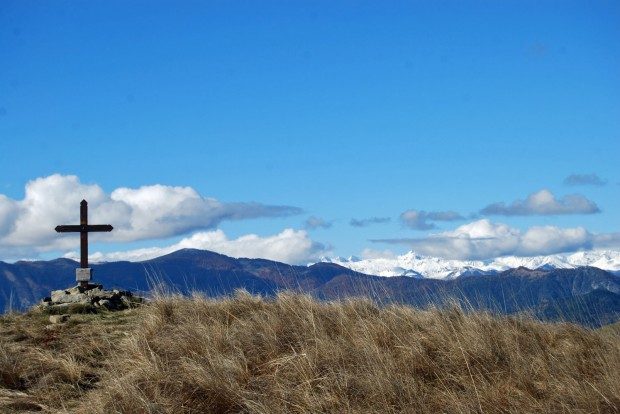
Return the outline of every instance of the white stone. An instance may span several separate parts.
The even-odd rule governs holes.
[[[79,282],[87,282],[91,280],[92,273],[92,269],[90,268],[79,268],[77,269],[76,270],[76,281]]]
[[[52,303],[71,303],[88,302],[89,298],[85,294],[81,293],[75,294],[70,294],[63,290],[58,290],[56,291],[52,291],[51,295],[51,299]]]
[[[70,317],[71,316],[67,314],[64,314],[60,315],[50,315],[49,317],[49,321],[53,324],[62,323],[67,321]]]

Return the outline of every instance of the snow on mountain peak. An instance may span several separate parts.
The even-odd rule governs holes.
[[[552,269],[573,268],[583,266],[590,266],[614,272],[620,271],[620,251],[590,251],[544,256],[524,257],[506,256],[484,261],[476,260],[455,260],[421,255],[413,251],[411,251],[399,256],[365,258],[351,257],[347,259],[341,257],[335,258],[324,258],[322,261],[335,263],[362,273],[383,276],[409,276],[439,279],[451,279],[469,273],[492,273],[513,268],[524,267],[531,269]]]

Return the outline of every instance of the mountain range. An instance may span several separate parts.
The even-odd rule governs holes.
[[[356,257],[342,258],[323,258],[322,261],[334,263],[362,273],[383,276],[409,276],[421,278],[446,279],[453,279],[463,275],[495,274],[504,271],[520,267],[548,270],[557,269],[572,269],[586,266],[599,268],[620,275],[620,251],[592,251],[542,256],[526,257],[506,256],[484,261],[464,260],[453,260],[421,255],[411,251],[405,254],[397,256],[362,259]]]
[[[472,309],[483,309],[504,314],[529,313],[546,320],[567,320],[590,326],[599,326],[620,320],[620,276],[595,267],[556,268],[541,266],[535,269],[520,267],[490,273],[462,272],[460,277],[438,279],[404,276],[383,277],[366,274],[335,263],[321,262],[306,266],[295,266],[263,259],[233,258],[212,252],[192,249],[183,249],[167,255],[141,262],[116,262],[93,264],[94,281],[110,288],[118,288],[141,292],[149,292],[160,287],[169,292],[187,294],[197,291],[212,297],[229,294],[238,289],[245,289],[251,293],[272,296],[285,289],[304,292],[320,299],[335,299],[359,296],[369,297],[380,303],[403,303],[418,307],[442,306],[455,301]],[[49,291],[74,285],[77,262],[69,259],[57,259],[49,261],[21,261],[14,263],[0,262],[0,309],[24,309],[49,295]]]

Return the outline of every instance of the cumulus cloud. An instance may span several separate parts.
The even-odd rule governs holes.
[[[321,218],[315,216],[311,216],[306,220],[304,224],[306,229],[314,230],[315,229],[321,228],[326,229],[331,227],[332,226],[332,222],[324,220],[325,219]]]
[[[564,184],[571,186],[589,185],[594,186],[603,186],[607,184],[607,180],[603,179],[593,172],[592,174],[572,174],[564,179]]]
[[[592,201],[581,195],[577,194],[567,195],[561,198],[557,198],[548,190],[544,189],[529,195],[525,200],[517,200],[508,205],[502,202],[491,204],[481,210],[479,214],[486,215],[521,216],[536,215],[557,215],[580,214],[593,214],[601,212],[599,207]]]
[[[158,239],[186,234],[193,231],[212,229],[225,220],[240,220],[253,218],[286,216],[302,213],[300,208],[288,206],[276,206],[257,203],[226,203],[202,196],[192,188],[157,185],[145,186],[138,188],[118,188],[108,194],[96,184],[84,184],[75,176],[65,176],[57,174],[29,181],[25,188],[25,197],[17,201],[0,194],[0,257],[6,257],[17,252],[21,253],[29,250],[31,254],[46,251],[72,249],[79,243],[75,235],[58,235],[53,228],[59,224],[77,224],[79,216],[79,202],[85,198],[89,203],[89,221],[96,224],[112,224],[115,231],[105,234],[93,234],[93,238],[107,241],[122,242],[151,239]]]
[[[433,211],[429,212],[410,209],[405,211],[400,215],[400,219],[403,224],[408,227],[417,230],[427,230],[436,228],[436,225],[430,221],[452,221],[463,220],[464,217],[453,211]]]
[[[523,231],[501,223],[494,223],[485,218],[461,226],[451,231],[442,232],[422,238],[379,239],[370,241],[375,242],[394,244],[404,244],[425,255],[455,259],[480,260],[509,255],[524,256],[531,256],[544,255],[597,248],[607,248],[620,246],[620,234],[616,233],[600,234],[592,234],[582,227],[570,228],[562,228],[551,226],[536,226]]]
[[[388,249],[384,250],[379,250],[366,248],[361,251],[361,259],[365,260],[382,259],[394,259],[398,256],[395,253]]]
[[[11,232],[13,228],[18,209],[17,208],[17,203],[14,201],[1,194],[0,195],[0,238]]]
[[[371,218],[359,219],[351,219],[349,223],[351,226],[356,227],[366,227],[373,224],[383,224],[387,223],[391,221],[391,218],[387,217],[369,217]]]
[[[597,234],[593,237],[595,238],[594,244],[596,248],[605,249],[616,249],[620,248],[620,232],[609,233]]]
[[[192,248],[212,251],[234,257],[264,258],[293,264],[317,261],[320,257],[330,253],[328,247],[311,240],[306,232],[302,230],[286,229],[276,235],[261,237],[255,234],[248,234],[235,239],[229,239],[225,233],[221,230],[205,232],[198,232],[170,246],[146,248],[108,253],[97,252],[88,256],[93,262],[126,260],[131,261],[140,261],[158,257],[185,248]],[[76,259],[80,258],[78,252],[74,251],[65,255],[65,257]]]

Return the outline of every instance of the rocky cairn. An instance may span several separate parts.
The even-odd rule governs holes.
[[[144,299],[133,295],[131,292],[119,290],[105,290],[101,284],[88,284],[86,287],[78,286],[63,290],[56,290],[51,292],[51,296],[46,298],[40,303],[39,308],[52,316],[62,316],[66,314],[79,313],[97,313],[103,311],[119,311],[135,307],[143,303]],[[50,322],[55,323],[64,322],[67,318],[50,318]]]

